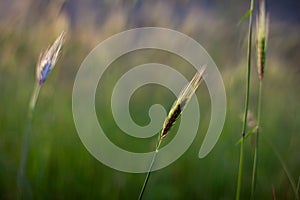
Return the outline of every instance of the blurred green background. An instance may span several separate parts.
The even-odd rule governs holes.
[[[75,128],[72,115],[72,89],[77,70],[85,57],[96,45],[113,34],[136,27],[155,26],[173,29],[186,34],[198,41],[208,52],[214,60],[222,73],[227,95],[227,114],[224,129],[219,141],[211,153],[204,159],[198,159],[198,152],[210,120],[210,101],[206,86],[202,84],[196,93],[200,103],[201,120],[198,134],[192,145],[184,155],[171,165],[152,174],[145,195],[145,199],[231,199],[235,198],[239,156],[239,146],[234,144],[239,140],[241,133],[245,93],[247,20],[237,27],[237,23],[249,7],[249,1],[227,0],[202,1],[188,0],[167,1],[133,0],[105,0],[101,1],[93,0],[84,1],[76,0],[39,0],[0,0],[0,174],[0,199],[17,199],[18,188],[16,182],[22,147],[28,104],[35,80],[35,68],[40,51],[45,50],[55,39],[62,30],[67,31],[66,40],[59,61],[41,91],[34,114],[27,169],[27,174],[32,191],[33,199],[137,199],[146,174],[131,174],[119,172],[104,165],[91,156],[81,142]],[[270,13],[270,25],[266,72],[264,82],[262,106],[262,138],[260,142],[260,153],[258,169],[257,199],[295,199],[292,188],[275,152],[279,153],[297,185],[300,174],[300,109],[299,78],[300,39],[299,0],[289,1],[267,1],[267,8]],[[155,138],[142,140],[126,136],[117,126],[113,119],[110,109],[110,96],[114,85],[120,76],[116,68],[122,66],[125,72],[136,65],[151,62],[157,62],[171,66],[190,79],[195,71],[185,60],[166,52],[151,50],[142,50],[122,57],[112,64],[101,80],[105,85],[97,91],[96,106],[99,121],[112,141],[125,149],[147,152],[153,149]],[[166,88],[150,85],[141,88],[135,92],[130,105],[131,114],[136,123],[143,125],[149,123],[148,110],[153,103],[161,103],[168,111],[176,97]],[[253,141],[250,137],[245,144],[244,173],[242,187],[242,199],[249,199],[250,192],[253,152]],[[255,54],[253,52],[250,104],[250,111],[256,116],[258,83]],[[165,144],[176,134],[177,123]]]

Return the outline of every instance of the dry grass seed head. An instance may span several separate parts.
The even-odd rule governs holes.
[[[266,58],[266,54],[267,42],[269,23],[269,19],[265,11],[265,2],[266,1],[262,0],[260,4],[260,8],[259,17],[258,15],[256,20],[257,32],[257,62],[259,79],[262,80],[264,75],[265,66]]]
[[[190,100],[192,96],[193,95],[200,84],[203,78],[203,74],[206,68],[206,65],[203,65],[200,70],[196,72],[196,73],[192,79],[187,85],[180,93],[178,98],[173,105],[167,117],[164,122],[161,134],[161,137],[164,138],[170,130]]]
[[[44,83],[47,77],[55,65],[62,46],[64,40],[64,36],[65,34],[63,31],[58,37],[50,48],[48,46],[48,49],[43,53],[41,53],[37,64],[36,73],[36,78],[38,82],[40,85]]]

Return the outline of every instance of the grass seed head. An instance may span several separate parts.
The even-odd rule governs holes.
[[[196,72],[196,73],[192,79],[187,85],[180,93],[178,98],[173,105],[167,117],[164,122],[161,134],[161,137],[164,138],[170,130],[172,126],[173,126],[180,115],[190,100],[192,96],[193,95],[200,84],[203,78],[203,74],[206,68],[206,65],[203,65],[200,70]]]
[[[37,80],[40,85],[44,83],[47,77],[54,67],[55,65],[59,54],[63,43],[64,41],[64,37],[65,33],[63,32],[62,32],[55,41],[52,45],[52,46],[47,49],[44,53],[41,53],[37,64],[36,72],[36,76]]]
[[[265,66],[266,60],[266,55],[267,41],[268,33],[269,21],[265,11],[265,4],[264,0],[262,0],[260,4],[260,11],[259,16],[257,16],[256,24],[257,26],[257,62],[259,79],[262,80],[264,75]]]

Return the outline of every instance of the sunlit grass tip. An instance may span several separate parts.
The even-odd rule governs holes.
[[[207,65],[203,65],[200,70],[196,72],[196,73],[192,79],[187,86],[183,89],[179,95],[178,99],[175,101],[167,117],[164,122],[161,134],[161,138],[164,138],[170,130],[188,103],[203,79],[203,75],[205,71]]]
[[[39,84],[40,85],[44,83],[50,72],[51,72],[55,65],[61,49],[62,45],[64,41],[65,32],[62,32],[57,38],[50,48],[49,46],[48,48],[45,52],[41,53],[37,64],[36,73],[36,77],[37,81]]]
[[[269,19],[268,15],[266,14],[265,7],[265,2],[264,0],[260,2],[260,10],[259,14],[256,18],[257,38],[257,62],[259,79],[262,80],[264,75],[265,65],[266,59],[267,39],[268,39]]]

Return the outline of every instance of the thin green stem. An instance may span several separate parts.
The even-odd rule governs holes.
[[[32,116],[37,100],[41,86],[38,82],[35,82],[34,88],[31,98],[29,106],[29,112],[31,119],[32,117]]]
[[[155,151],[154,155],[151,162],[150,167],[147,173],[146,177],[144,181],[143,186],[140,192],[139,198],[137,199],[141,200],[142,198],[147,184],[150,176],[151,174],[152,168],[154,164],[156,156],[157,156],[158,151]]]
[[[298,195],[300,184],[300,177],[299,175],[298,182],[296,190],[296,194]]]
[[[42,86],[37,83],[39,82],[35,82],[34,88],[31,97],[28,108],[27,120],[22,149],[21,156],[21,160],[18,173],[17,179],[18,189],[19,187],[20,198],[21,198],[26,189],[29,196],[30,197],[31,196],[28,183],[26,179],[25,171],[26,171],[27,158],[28,154],[30,139],[30,135],[31,131],[33,114],[36,103],[39,93],[41,87]]]
[[[243,162],[244,146],[244,139],[242,139],[241,144],[240,152],[239,165],[238,180],[237,187],[236,200],[239,200],[240,196],[240,192],[241,186],[242,176]]]
[[[258,152],[259,134],[260,130],[261,116],[261,107],[262,91],[262,87],[263,83],[261,79],[260,82],[259,87],[258,102],[257,123],[256,136],[256,140],[254,153],[253,170],[252,176],[251,193],[251,199],[254,199],[254,195],[256,187],[257,172],[258,158]]]
[[[298,200],[299,200],[299,196],[296,184],[293,178],[292,177],[291,173],[289,171],[287,166],[284,161],[282,157],[274,145],[273,145],[271,141],[269,141],[267,137],[263,137],[267,142],[270,146],[278,159],[290,183],[295,196],[295,199]],[[262,136],[264,136],[263,134]]]
[[[141,190],[140,193],[138,200],[141,200],[142,198],[146,187],[150,176],[152,171],[152,168],[155,162],[156,157],[160,146],[163,139],[161,136],[161,134],[159,134],[156,147],[155,152],[153,157],[148,171],[145,179]]]
[[[251,64],[251,57],[252,37],[252,13],[254,5],[254,0],[251,0],[250,11],[249,21],[248,38],[247,59],[247,72],[246,91],[246,97],[245,104],[244,117],[242,133],[242,138],[240,152],[240,156],[239,167],[238,178],[236,196],[236,200],[238,200],[240,199],[240,195],[242,179],[243,166],[244,148],[244,138],[246,133],[247,121],[248,112],[249,102],[250,84]]]
[[[299,176],[297,185],[296,192],[298,195],[300,184],[300,176]]]

